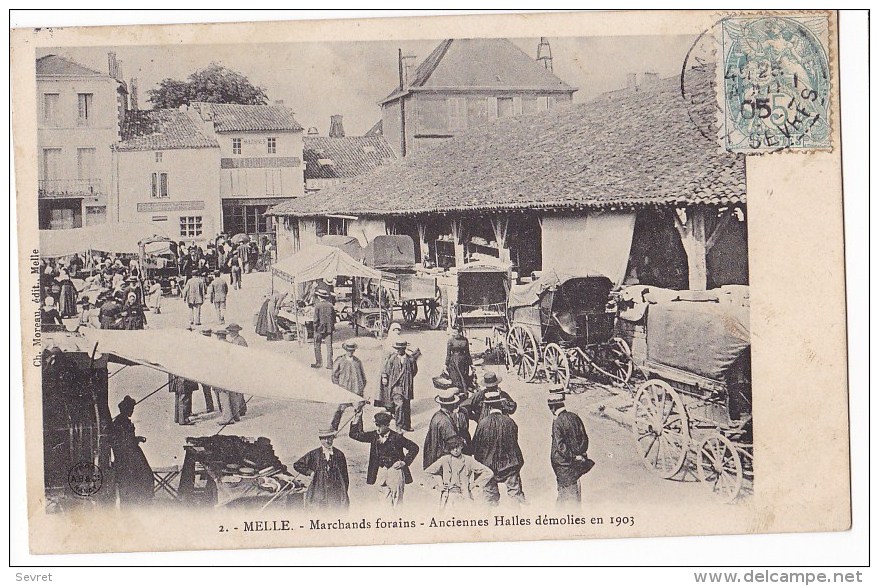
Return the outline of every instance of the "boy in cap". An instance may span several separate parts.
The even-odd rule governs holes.
[[[411,401],[414,397],[414,379],[418,372],[417,355],[407,353],[408,344],[402,340],[398,340],[394,345],[395,353],[390,355],[385,359],[381,373],[379,395],[376,404],[386,408],[393,413],[398,430],[405,431],[413,431],[411,425]]]
[[[472,489],[477,488],[482,489],[493,477],[493,471],[470,456],[463,454],[464,440],[458,436],[453,436],[445,442],[445,454],[425,469],[425,473],[433,477],[437,484],[436,488],[440,490],[440,506],[444,508],[472,501]]]
[[[363,397],[366,386],[366,377],[364,368],[360,359],[354,355],[358,345],[352,341],[346,341],[341,345],[346,354],[336,358],[333,363],[332,378],[333,383],[342,387],[354,394]],[[353,406],[352,403],[341,403],[338,407],[333,417],[331,425],[334,430],[338,430],[344,411],[349,407]],[[366,401],[359,401],[356,408],[360,409]]]
[[[491,505],[497,505],[500,499],[498,483],[504,483],[509,497],[522,504],[526,503],[522,488],[520,474],[524,460],[518,441],[518,426],[509,416],[502,411],[503,398],[499,392],[493,391],[485,394],[484,403],[489,409],[488,415],[480,421],[473,437],[473,453],[476,460],[490,468],[495,476],[485,485],[484,494],[487,502]]]
[[[558,504],[565,505],[578,504],[581,500],[580,477],[587,473],[594,464],[587,456],[588,440],[584,424],[579,416],[566,410],[565,403],[564,386],[554,385],[547,400],[548,406],[554,417],[552,427],[551,464],[557,480]]]
[[[469,424],[468,417],[457,408],[461,400],[459,388],[451,387],[436,395],[435,400],[439,405],[439,410],[432,416],[427,434],[425,438],[423,453],[423,468],[427,469],[447,452],[446,445],[450,439],[457,437],[463,441],[465,446],[470,443]]]
[[[370,444],[370,450],[367,474],[367,484],[378,486],[384,498],[393,508],[402,502],[405,485],[412,483],[412,476],[409,467],[414,461],[419,451],[417,444],[400,434],[390,430],[391,416],[385,412],[376,413],[374,417],[377,430],[367,432],[363,431],[362,409],[357,409],[349,431],[349,437],[359,442]]]
[[[335,311],[333,306],[329,301],[330,293],[324,289],[319,288],[315,290],[314,319],[313,323],[314,331],[314,353],[315,361],[311,366],[314,368],[320,368],[323,364],[321,345],[326,343],[327,357],[326,368],[331,370],[333,363],[333,335],[335,319]]]
[[[342,452],[333,446],[335,435],[335,430],[329,429],[322,429],[317,432],[321,446],[307,453],[293,465],[294,469],[301,474],[313,477],[305,495],[304,502],[306,506],[321,509],[347,509],[349,505],[348,489],[349,481],[346,458]]]

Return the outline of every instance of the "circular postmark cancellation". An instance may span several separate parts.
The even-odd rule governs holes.
[[[82,497],[91,497],[99,492],[103,484],[103,474],[100,468],[91,462],[84,461],[76,464],[69,469],[67,477],[68,485],[75,494]]]
[[[721,21],[721,57],[723,97],[718,96],[722,112],[721,131],[725,149],[731,152],[756,153],[784,150],[818,150],[831,148],[830,105],[831,86],[828,51],[829,25],[828,17],[821,15],[797,16],[754,16],[726,18]]]

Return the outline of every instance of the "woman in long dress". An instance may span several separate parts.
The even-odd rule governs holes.
[[[152,470],[139,444],[146,442],[146,438],[136,435],[134,425],[131,420],[136,403],[134,399],[127,395],[119,404],[120,414],[113,420],[112,429],[112,441],[114,461],[112,467],[115,474],[117,490],[121,507],[144,504],[150,501],[153,497],[153,475]]]
[[[469,342],[465,336],[463,331],[463,327],[459,325],[450,339],[447,344],[447,353],[445,365],[453,386],[464,391],[468,391],[473,388],[471,376],[472,360],[469,347]]]
[[[277,319],[281,305],[286,297],[287,293],[276,292],[267,296],[260,309],[255,326],[255,333],[265,337],[269,340],[276,340],[280,338],[281,331],[277,323]]]
[[[78,293],[67,272],[62,271],[59,275],[58,280],[60,287],[60,296],[58,300],[59,306],[59,312],[62,318],[73,317],[77,315],[77,295]]]
[[[140,330],[144,329],[146,323],[146,319],[143,306],[141,304],[135,291],[129,291],[127,297],[126,303],[123,307],[124,321],[124,329],[129,330]]]

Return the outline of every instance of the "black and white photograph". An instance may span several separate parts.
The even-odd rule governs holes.
[[[479,22],[384,39],[371,28],[346,37],[344,23],[325,36],[286,34],[282,23],[212,25],[246,39],[195,28],[189,43],[184,25],[152,36],[145,26],[116,43],[112,31],[76,38],[74,29],[13,39],[14,59],[33,74],[25,97],[34,116],[23,125],[28,189],[18,189],[22,305],[31,551],[42,553],[242,548],[841,530],[851,527],[846,416],[844,281],[830,269],[841,250],[841,198],[834,12],[775,14],[682,14],[680,27],[658,14],[620,35],[629,13],[603,17],[571,15],[545,20],[545,28],[511,24],[473,34]],[[835,486],[814,487],[776,465],[796,452],[779,414],[798,422],[823,412],[825,473]],[[805,279],[826,296],[826,315],[788,326],[802,289],[780,309],[787,286],[799,287]],[[821,365],[827,368],[796,389],[809,398],[790,412],[791,387],[777,388],[782,371],[806,374]],[[786,193],[809,193],[815,204],[798,218]],[[804,348],[772,348],[786,328]],[[820,197],[807,165],[825,178]],[[776,519],[765,511],[784,501]]]

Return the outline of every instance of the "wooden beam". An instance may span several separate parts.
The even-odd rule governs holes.
[[[711,250],[715,245],[717,241],[726,229],[733,215],[731,210],[727,209],[723,214],[719,220],[711,234],[706,241],[706,253],[711,251]]]

